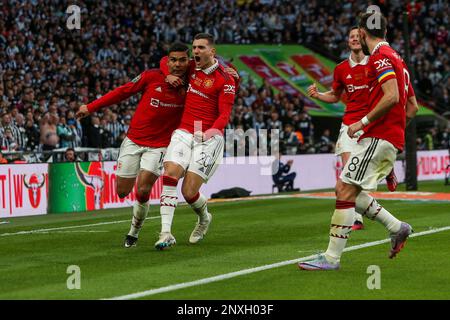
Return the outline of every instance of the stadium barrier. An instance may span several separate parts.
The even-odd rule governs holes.
[[[34,215],[41,215],[49,213],[76,212],[111,208],[130,207],[135,200],[135,189],[124,199],[119,198],[115,189],[116,174],[116,161],[81,162],[30,164],[14,164],[0,165],[0,218],[5,218]],[[251,191],[251,195],[272,194],[272,157],[240,157],[233,158],[225,158],[212,179],[201,190],[208,197],[221,190],[236,187],[240,187]],[[308,155],[282,156],[281,161],[294,160],[290,172],[296,172],[297,175],[293,186],[303,191],[333,188],[342,169],[342,165],[338,157],[331,154],[314,154]],[[417,155],[418,161],[418,180],[444,180],[450,164],[449,150],[437,150],[435,151],[419,151]],[[158,204],[162,186],[160,178],[153,189],[150,198],[151,203]],[[404,161],[398,160],[395,165],[395,170],[399,181],[403,181],[405,174]],[[181,182],[179,186],[180,195]]]

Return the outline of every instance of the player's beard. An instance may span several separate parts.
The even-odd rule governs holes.
[[[369,54],[370,56],[370,51],[365,40],[361,38],[360,41],[361,47],[364,54],[368,56]]]

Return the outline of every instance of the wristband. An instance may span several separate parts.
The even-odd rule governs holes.
[[[362,118],[361,121],[364,126],[367,126],[370,122],[367,116],[366,116]]]

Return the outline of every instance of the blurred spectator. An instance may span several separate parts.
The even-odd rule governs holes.
[[[427,134],[425,135],[424,140],[426,150],[434,150],[436,145],[437,145],[437,132],[436,128],[431,128]]]
[[[325,129],[320,139],[318,146],[317,145],[318,152],[323,153],[333,153],[335,145],[330,136],[331,134],[329,129]]]
[[[281,146],[282,153],[288,155],[293,155],[297,154],[297,152],[299,145],[299,141],[292,125],[292,124],[289,123],[285,125],[285,128],[280,138]]]
[[[77,162],[82,161],[76,154],[74,149],[72,148],[67,148],[65,152],[64,157],[65,162]]]
[[[57,134],[59,138],[59,147],[62,148],[66,148],[70,146],[76,135],[72,130],[72,128],[68,126],[66,122],[66,118],[63,116],[59,118],[59,123],[57,127]]]
[[[103,130],[100,126],[100,120],[98,116],[91,116],[91,123],[88,129],[87,134],[88,147],[97,148],[101,148],[102,144],[102,138]]]
[[[296,124],[297,128],[295,129],[299,130],[302,134],[304,141],[305,144],[311,145],[313,144],[314,126],[313,126],[311,117],[304,111],[305,112],[301,112],[298,118],[298,122]]]
[[[40,139],[40,135],[39,126],[35,124],[33,118],[26,120],[25,128],[26,132],[27,140],[26,150],[31,151],[36,151],[39,146]]]
[[[42,151],[50,151],[58,147],[59,139],[57,132],[57,126],[59,121],[59,117],[55,114],[45,113],[43,117],[40,120],[40,135],[41,133],[40,141],[42,145]]]
[[[1,149],[5,151],[18,151],[19,146],[14,136],[10,127],[6,127],[3,132],[4,135],[3,135],[1,143]]]

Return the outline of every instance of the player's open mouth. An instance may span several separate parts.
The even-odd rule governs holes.
[[[195,61],[196,62],[198,62],[196,63],[200,62],[201,59],[200,56],[196,56],[194,57]]]

